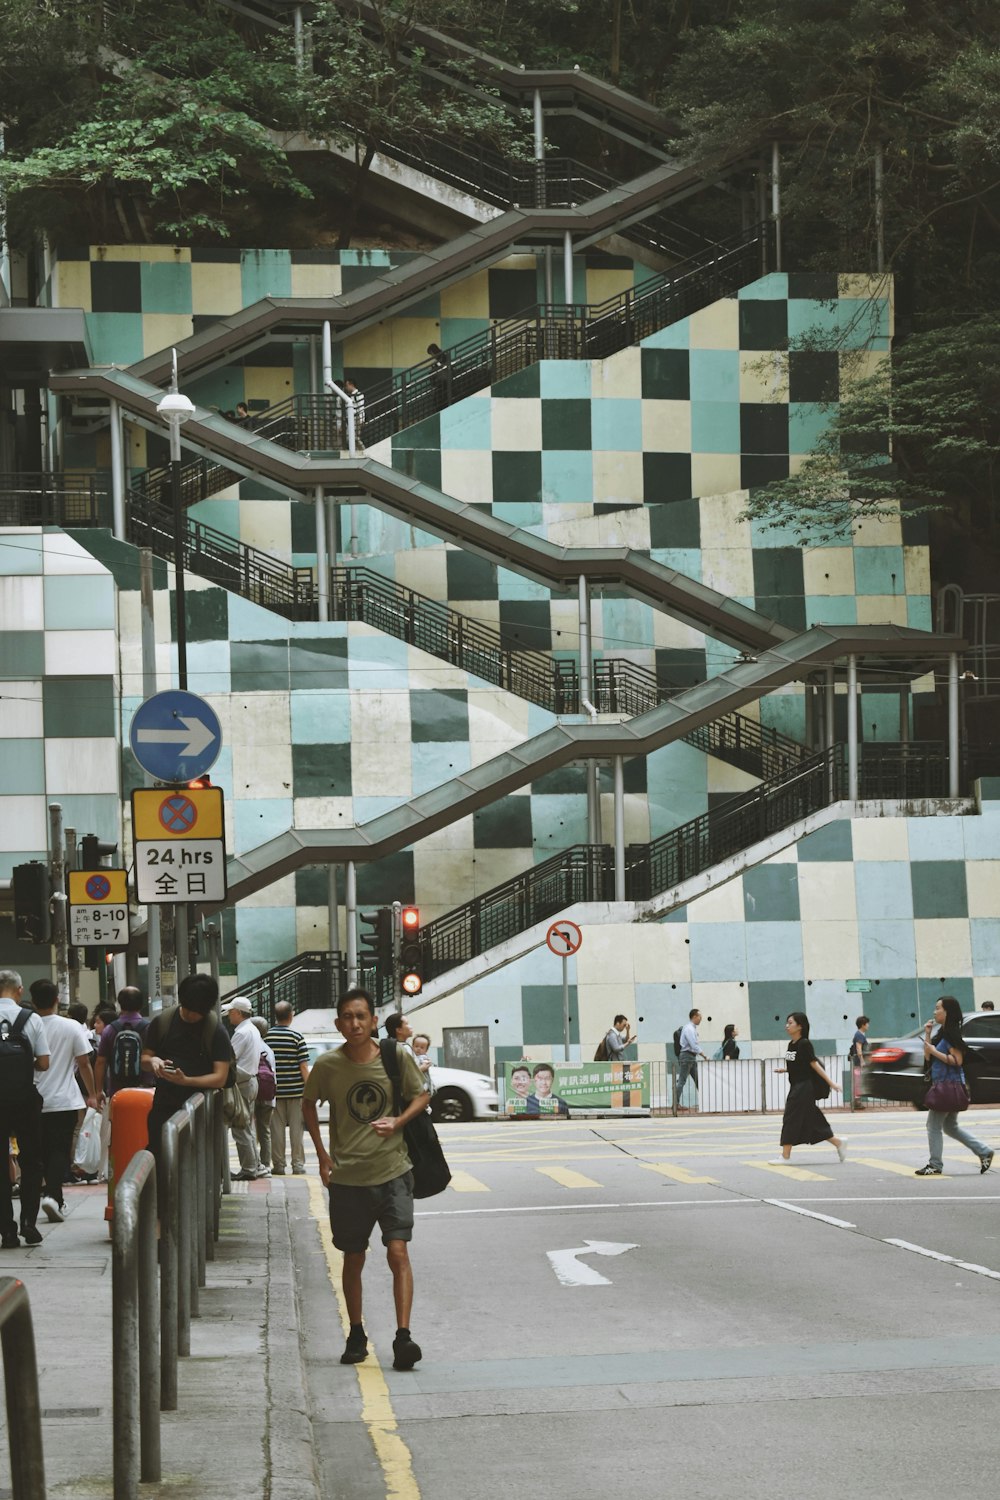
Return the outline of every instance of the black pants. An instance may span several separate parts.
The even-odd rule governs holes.
[[[40,1203],[42,1174],[40,1122],[42,1103],[41,1096],[34,1092],[34,1098],[24,1105],[0,1104],[0,1137],[5,1143],[11,1135],[17,1139],[21,1177],[20,1190],[20,1221],[22,1228],[35,1226]],[[0,1170],[0,1233],[8,1235],[16,1231],[8,1165],[5,1161]]]
[[[41,1134],[44,1183],[43,1195],[63,1204],[63,1182],[69,1176],[73,1138],[79,1111],[73,1110],[44,1112],[41,1116]]]

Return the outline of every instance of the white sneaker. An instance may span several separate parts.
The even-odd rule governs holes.
[[[260,1166],[254,1174],[256,1178],[266,1178],[272,1176],[271,1167]]]
[[[836,1148],[839,1160],[843,1163],[846,1159],[847,1149],[847,1138],[841,1137],[840,1139],[840,1143]]]
[[[41,1200],[41,1207],[50,1222],[65,1222],[65,1213],[63,1207],[52,1197],[45,1196]]]
[[[768,1165],[789,1166],[791,1165],[790,1159],[786,1159],[783,1155],[782,1157],[771,1159],[767,1162]]]

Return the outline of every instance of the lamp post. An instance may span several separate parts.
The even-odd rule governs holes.
[[[178,687],[183,690],[187,689],[186,622],[184,567],[185,518],[182,504],[180,426],[193,415],[195,408],[192,402],[177,390],[177,353],[173,350],[173,387],[157,404],[157,413],[170,429],[170,471],[174,534],[175,591]]]

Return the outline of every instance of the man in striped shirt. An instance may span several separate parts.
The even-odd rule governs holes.
[[[302,1034],[292,1027],[293,1008],[287,1001],[275,1005],[275,1025],[269,1030],[267,1039],[276,1060],[276,1098],[270,1126],[271,1135],[272,1175],[285,1175],[285,1128],[290,1132],[292,1172],[297,1175],[305,1174],[302,1105],[303,1090],[309,1072],[308,1051]]]

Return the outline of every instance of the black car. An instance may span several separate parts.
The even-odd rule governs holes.
[[[901,1039],[875,1042],[864,1060],[862,1075],[862,1096],[921,1105],[928,1086],[923,1057],[923,1028]],[[973,1104],[1000,1103],[1000,1013],[974,1012],[963,1016],[963,1035],[969,1046],[966,1054],[965,1073]]]

